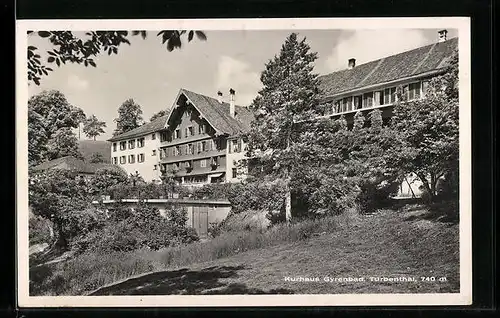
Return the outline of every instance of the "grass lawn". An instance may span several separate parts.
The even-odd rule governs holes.
[[[459,293],[459,258],[458,223],[446,223],[428,218],[428,213],[419,207],[398,212],[387,210],[371,216],[361,217],[355,221],[351,221],[332,232],[300,241],[247,251],[225,258],[157,272],[129,279],[100,289],[91,295],[151,295],[184,294],[260,294],[264,293],[315,294],[359,293]],[[415,282],[396,282],[370,281],[369,277],[413,277]],[[365,278],[363,282],[325,282],[323,277],[338,278]],[[319,282],[287,281],[285,277],[319,278]],[[435,277],[435,281],[429,278],[422,281],[421,277]],[[446,281],[437,281],[443,276]]]

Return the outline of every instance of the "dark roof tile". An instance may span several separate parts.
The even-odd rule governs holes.
[[[91,174],[95,173],[98,169],[105,168],[109,168],[113,169],[124,170],[122,168],[116,165],[111,164],[107,163],[89,163],[71,156],[67,156],[44,162],[38,165],[33,168],[34,171],[42,171],[52,169],[57,169],[70,170],[79,173]]]
[[[246,131],[250,128],[250,124],[254,117],[250,110],[246,107],[235,105],[235,119],[230,114],[230,105],[226,102],[220,103],[217,99],[193,92],[185,89],[181,89],[180,93],[184,94],[195,106],[210,124],[214,126],[214,128],[224,133],[231,135],[236,135]]]
[[[334,96],[341,93],[371,85],[381,84],[395,80],[411,76],[425,73],[441,69],[446,66],[446,62],[451,56],[453,52],[458,46],[458,38],[452,38],[452,39],[418,48],[359,65],[353,68],[339,71],[319,77],[320,83],[320,87],[324,98]]]
[[[164,127],[168,116],[166,115],[158,118],[151,122],[145,124],[134,129],[119,135],[113,137],[107,140],[112,142],[115,141],[127,139],[137,137],[160,130]]]

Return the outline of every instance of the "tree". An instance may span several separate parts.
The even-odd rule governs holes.
[[[92,153],[91,157],[89,161],[91,162],[89,163],[103,163],[104,161],[103,155],[101,153],[95,152],[93,153]]]
[[[90,188],[92,193],[105,194],[112,186],[121,186],[127,183],[127,174],[123,170],[115,168],[102,168],[97,170],[90,180]]]
[[[42,116],[34,111],[28,110],[28,160],[29,166],[34,166],[42,162],[45,157],[47,144],[48,140],[47,133],[45,129],[44,120]]]
[[[292,33],[282,46],[280,53],[267,63],[261,77],[261,81],[264,86],[260,91],[250,107],[257,115],[248,134],[249,144],[249,155],[258,157],[265,171],[269,173],[272,177],[284,180],[287,186],[285,201],[285,213],[287,221],[291,219],[291,193],[290,182],[293,168],[297,163],[296,148],[300,148],[303,140],[300,136],[311,125],[307,122],[320,115],[317,108],[318,102],[318,80],[317,75],[312,73],[313,69],[313,64],[317,57],[316,53],[309,52],[310,48],[304,38],[298,42],[296,33]],[[298,121],[302,123],[297,126]]]
[[[95,140],[97,135],[98,136],[106,131],[102,128],[106,128],[106,123],[102,121],[99,121],[97,117],[94,115],[89,116],[84,122],[83,132],[85,133],[87,137],[92,138]]]
[[[55,225],[57,241],[61,247],[66,248],[72,239],[77,236],[87,232],[101,225],[103,221],[103,216],[93,209],[85,193],[85,188],[81,187],[74,173],[70,171],[54,169],[43,172],[30,175],[29,190],[29,202],[34,214],[51,220]]]
[[[136,128],[143,124],[142,111],[141,106],[132,99],[128,99],[119,107],[118,112],[118,117],[114,121],[116,122],[117,126],[113,134],[115,136],[126,132]]]
[[[86,32],[84,37],[78,37],[71,31],[37,31],[39,32],[28,31],[28,36],[33,36],[37,35],[42,38],[46,38],[53,47],[53,50],[47,51],[47,63],[52,66],[55,64],[58,67],[67,62],[96,67],[97,65],[93,58],[103,53],[107,53],[108,55],[117,54],[120,46],[125,43],[131,45],[129,38],[140,35],[144,40],[147,36],[147,31],[133,31],[129,33],[128,31],[96,31]],[[182,47],[182,37],[187,36],[188,43],[196,36],[199,40],[206,41],[206,36],[204,32],[192,30],[188,31],[184,30],[162,30],[156,34],[166,46],[169,52]],[[44,64],[40,61],[41,57],[36,46],[28,46],[27,52],[28,58],[28,81],[39,85],[42,76],[46,76],[54,69]]]
[[[79,150],[78,141],[76,135],[72,132],[70,128],[65,127],[58,130],[50,140],[47,144],[47,151],[46,156],[48,160],[52,160],[66,156],[72,156],[83,160],[83,157]]]
[[[79,124],[85,116],[83,110],[72,105],[68,102],[66,98],[61,92],[54,90],[44,91],[37,95],[32,96],[28,102],[28,157],[30,166],[37,165],[47,157],[47,145],[57,131],[62,128],[77,128]]]
[[[160,179],[162,182],[166,196],[166,198],[173,198],[173,194],[175,190],[177,183],[175,179],[176,176],[178,171],[178,168],[172,168],[174,169],[162,170],[161,172]]]
[[[160,117],[166,116],[168,114],[167,111],[163,110],[160,110],[160,111],[154,114],[153,115],[150,119],[150,123],[151,122],[155,120]]]
[[[456,180],[449,185],[454,188],[450,191],[458,196],[459,137],[458,73],[458,56],[456,52],[451,59],[446,73],[431,80],[424,99],[407,101],[403,95],[394,108],[394,115],[391,121],[391,127],[398,141],[388,155],[388,160],[395,168],[399,168],[402,174],[413,173],[419,177],[431,201],[435,201],[438,194],[438,184],[443,180]]]

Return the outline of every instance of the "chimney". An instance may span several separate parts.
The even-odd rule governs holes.
[[[230,92],[230,113],[231,117],[235,118],[235,101],[234,103],[235,97],[235,92],[231,87]]]
[[[217,92],[218,98],[218,102],[222,104],[223,102],[223,95],[221,91],[219,91]]]
[[[438,31],[439,36],[438,41],[439,42],[443,42],[447,40],[447,35],[448,31],[445,29]]]
[[[352,58],[348,60],[348,67],[349,69],[353,69],[355,66],[355,60],[356,62],[355,58]]]

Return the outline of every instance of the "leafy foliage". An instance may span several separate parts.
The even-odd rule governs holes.
[[[132,212],[129,208],[119,207],[119,213],[122,214],[122,218],[110,218],[105,227],[86,236],[75,242],[74,247],[77,251],[82,252],[89,250],[95,252],[118,251],[131,251],[146,248],[153,250],[158,250],[165,247],[188,243],[199,240],[194,230],[186,227],[187,214],[184,209],[173,206],[167,207],[167,218],[161,216],[158,209],[145,204],[139,204]]]
[[[150,119],[150,122],[152,122],[157,119],[166,115],[167,115],[167,111],[165,110],[160,110],[160,111],[152,115]]]
[[[104,162],[104,158],[102,154],[98,152],[93,152],[91,156],[89,161],[91,162],[89,163],[102,163]]]
[[[72,132],[70,128],[62,128],[55,132],[52,138],[48,142],[47,144],[46,159],[51,160],[67,156],[72,156],[76,158],[83,159],[83,155],[79,152],[78,140],[77,136]]]
[[[459,126],[458,81],[458,56],[455,52],[447,72],[441,76],[433,78],[430,82],[425,98],[410,101],[406,101],[403,95],[400,102],[394,108],[394,116],[391,122],[392,133],[398,138],[391,151],[387,154],[394,169],[399,169],[404,173],[415,173],[422,182],[429,198],[432,202],[439,194],[439,184],[444,184],[447,188],[448,195],[458,196]]]
[[[99,121],[97,117],[94,115],[89,116],[84,122],[83,131],[87,137],[92,138],[95,140],[97,135],[98,136],[105,132],[104,128],[106,127],[106,123],[103,121]]]
[[[118,109],[118,117],[114,120],[116,123],[116,128],[113,134],[115,136],[126,132],[136,128],[143,124],[142,111],[141,106],[132,99],[127,99]]]
[[[103,194],[107,192],[111,188],[115,186],[122,186],[127,183],[128,178],[124,170],[113,168],[102,168],[97,170],[95,174],[91,178],[89,182],[90,193]]]
[[[45,91],[31,97],[28,102],[28,157],[30,166],[38,164],[47,158],[48,143],[51,142],[51,157],[58,156],[58,146],[64,146],[65,152],[74,153],[73,140],[72,136],[68,132],[69,129],[78,127],[79,123],[85,119],[85,113],[80,109],[70,104],[61,92],[54,90]],[[57,133],[59,141],[50,141]]]
[[[130,37],[139,36],[144,40],[147,36],[147,31],[94,31],[86,32],[84,36],[79,36],[71,31],[39,31],[37,32],[29,31],[27,35],[32,36],[37,35],[42,38],[46,38],[53,47],[53,49],[46,52],[48,56],[46,62],[51,66],[55,65],[59,67],[67,62],[72,63],[96,67],[97,65],[94,58],[101,54],[106,53],[109,55],[118,54],[119,47],[123,44],[130,44]],[[162,30],[156,35],[162,40],[162,44],[166,43],[166,47],[169,52],[182,47],[182,38],[187,32],[188,42],[192,41],[195,34],[199,40],[206,41],[206,36],[203,31],[169,30]],[[42,57],[37,53],[38,48],[34,46],[28,46],[27,52],[28,56],[28,81],[40,85],[41,76],[46,76],[54,69],[41,62]]]
[[[101,226],[104,216],[92,207],[87,197],[86,189],[82,186],[75,174],[66,170],[53,169],[45,172],[30,175],[29,190],[29,203],[34,214],[50,220],[54,223],[59,242],[63,247],[68,246],[71,240],[92,230]]]

